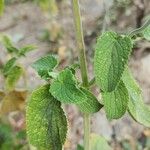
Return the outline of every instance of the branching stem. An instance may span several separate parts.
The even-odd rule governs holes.
[[[150,25],[150,19],[144,23],[142,27],[141,25],[141,27],[134,30],[129,33],[128,36],[132,37],[137,34],[141,33],[144,29]]]
[[[79,4],[79,0],[72,0],[72,4],[74,16],[74,20],[76,35],[77,44],[77,48],[79,52],[79,57],[81,73],[82,81],[83,82],[82,85],[86,88],[88,88],[89,84],[88,82],[87,67],[85,51],[85,47],[84,43],[83,32],[81,20],[80,9]],[[89,140],[90,134],[90,115],[88,114],[84,114],[84,149],[86,150],[90,150]]]

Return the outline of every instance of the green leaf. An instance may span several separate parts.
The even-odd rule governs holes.
[[[50,87],[50,92],[55,98],[64,103],[71,103],[78,104],[86,100],[87,98],[85,94],[77,87],[77,82],[74,76],[70,70],[68,69],[64,69],[66,70],[61,71],[57,77],[52,83]]]
[[[6,78],[5,85],[6,90],[10,91],[14,89],[17,82],[20,78],[23,72],[23,69],[19,66],[14,66],[9,72]]]
[[[94,64],[94,68],[96,80],[97,85],[105,92],[110,92],[114,90],[119,82],[128,60],[130,54],[132,49],[132,42],[130,38],[126,36],[121,36],[116,33],[112,32],[104,32],[106,33],[102,34],[97,41],[95,53]]]
[[[84,150],[84,147],[78,144],[77,146],[77,150]]]
[[[6,48],[9,53],[16,53],[14,54],[18,53],[19,50],[15,47],[9,37],[5,35],[4,35],[0,38],[2,38],[1,41]]]
[[[39,4],[43,11],[50,11],[50,13],[55,14],[56,14],[58,10],[56,9],[58,9],[57,6],[56,1],[54,0],[39,0],[39,2],[38,0]]]
[[[34,63],[33,63],[32,67],[38,72],[39,76],[41,76],[41,78],[46,79],[50,78],[49,77],[49,74],[48,73],[52,71],[57,65],[57,63],[58,63],[56,58],[55,57],[51,55],[47,55],[47,56],[41,58]]]
[[[14,66],[15,64],[17,59],[14,57],[9,60],[7,62],[4,66],[3,71],[4,75],[7,76],[7,75]]]
[[[0,0],[0,17],[3,13],[4,9],[4,0]]]
[[[27,53],[36,49],[36,46],[32,45],[27,45],[19,49],[19,53],[18,56],[25,56],[26,54]]]
[[[130,97],[129,99],[128,110],[132,117],[138,122],[148,127],[150,127],[150,107],[144,104],[142,96],[142,93],[140,88],[131,74],[129,70],[130,69],[126,69],[122,77],[124,83],[128,91]]]
[[[27,110],[26,114],[27,114],[26,118],[27,128],[27,133],[29,140],[30,143],[35,146],[39,149],[58,150],[62,150],[62,146],[64,143],[66,138],[67,130],[67,124],[66,117],[65,117],[63,109],[61,107],[61,103],[54,98],[49,92],[49,86],[51,85],[45,85],[33,91],[27,106]]]
[[[148,27],[144,29],[142,33],[143,33],[144,38],[148,40],[149,42],[150,40],[150,24]]]
[[[80,68],[80,65],[78,63],[74,63],[76,64],[73,64],[67,67],[67,68],[71,70],[74,75],[75,75],[76,71],[76,70]]]
[[[91,147],[90,150],[101,150],[99,149],[104,150],[112,150],[112,149],[108,144],[105,138],[101,136],[94,134],[92,134],[90,139],[90,143]]]
[[[100,104],[95,96],[89,91],[83,88],[80,88],[85,95],[86,95],[87,98],[88,99],[78,104],[77,105],[81,111],[81,112],[90,113],[95,113],[99,111],[99,110],[104,106]]]
[[[61,72],[59,74],[55,80],[51,83],[50,89],[50,93],[58,100],[63,103],[71,103],[75,104],[79,107],[82,112],[90,113],[94,113],[99,111],[102,107],[102,106],[98,101],[94,95],[89,91],[83,88],[78,87],[77,82],[74,75],[73,75],[71,70],[67,68]]]
[[[103,100],[104,104],[104,109],[105,107],[106,114],[109,119],[117,119],[121,117],[125,114],[128,104],[128,101],[129,97],[128,92],[123,82],[121,80],[119,84],[117,87],[114,91],[110,92],[103,92],[102,95]]]
[[[9,127],[11,126],[3,123],[2,124],[2,120],[0,123],[0,149],[3,150],[7,150],[11,148],[9,147],[13,147],[14,143],[13,132],[11,127]]]

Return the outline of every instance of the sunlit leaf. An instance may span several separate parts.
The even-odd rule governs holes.
[[[138,85],[133,77],[130,72],[129,69],[126,69],[124,73],[122,78],[125,85],[129,93],[130,99],[129,97],[129,101],[128,108],[129,112],[134,119],[138,122],[148,127],[150,127],[150,106],[145,105],[142,97],[142,93],[140,88],[139,85]]]
[[[94,64],[94,68],[96,80],[97,85],[105,92],[110,92],[114,90],[119,82],[123,72],[125,68],[125,66],[127,62],[132,49],[132,42],[130,38],[126,36],[121,36],[116,33],[112,32],[105,32],[98,38],[95,51]]]
[[[49,89],[50,85],[45,85],[33,91],[27,106],[27,110],[26,114],[27,114],[26,118],[27,126],[27,133],[30,143],[35,146],[39,149],[44,150],[62,150],[62,146],[64,143],[66,138],[67,128],[67,124],[66,117],[65,117],[63,109],[61,107],[61,103],[54,98],[49,92]]]
[[[32,67],[38,72],[39,76],[40,76],[44,79],[48,79],[49,75],[49,71],[50,72],[56,67],[58,62],[57,63],[57,59],[53,56],[51,55],[47,55],[47,56],[41,58],[32,64]]]
[[[102,92],[102,95],[104,106],[106,113],[107,117],[110,119],[117,119],[123,116],[125,113],[128,106],[128,102],[129,98],[128,92],[123,82],[121,81],[115,90],[111,92]]]
[[[94,95],[89,91],[85,89],[80,87],[77,85],[77,81],[71,70],[67,68],[61,72],[59,74],[55,80],[51,83],[50,89],[50,93],[57,99],[61,102],[66,103],[72,103],[77,105],[81,111],[81,112],[92,113],[98,112],[102,107],[102,106],[98,101]]]
[[[87,100],[84,101],[78,104],[77,105],[81,111],[81,112],[90,113],[95,113],[99,111],[99,110],[104,106],[100,104],[95,96],[89,91],[83,88],[81,88],[82,92],[84,92],[85,96],[86,94]]]
[[[87,98],[83,91],[77,87],[77,82],[74,76],[70,70],[68,69],[64,69],[66,70],[61,71],[57,77],[51,84],[50,88],[50,92],[55,98],[64,103],[73,103],[78,104],[86,100]]]

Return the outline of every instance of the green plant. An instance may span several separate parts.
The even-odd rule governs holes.
[[[121,118],[127,110],[129,112],[130,116],[138,122],[150,128],[150,108],[143,103],[141,91],[135,80],[133,78],[128,67],[128,60],[134,44],[134,37],[139,34],[149,35],[149,27],[150,21],[145,23],[142,28],[135,30],[128,34],[121,35],[115,32],[109,31],[105,32],[98,38],[95,50],[94,63],[94,68],[95,78],[90,81],[88,80],[85,50],[81,20],[78,0],[72,0],[77,43],[77,47],[79,54],[79,64],[82,78],[82,82],[77,79],[75,75],[78,65],[72,65],[65,68],[59,72],[56,68],[58,64],[56,57],[52,55],[48,55],[37,60],[32,66],[38,73],[41,78],[47,81],[47,83],[33,91],[27,106],[26,116],[27,128],[27,133],[30,143],[37,147],[38,149],[55,150],[61,150],[65,141],[67,133],[67,120],[61,105],[64,104],[76,104],[84,116],[84,150],[99,150],[103,145],[104,149],[111,149],[104,139],[96,135],[92,135],[90,141],[90,115],[99,111],[103,106],[105,110],[106,115],[109,120]],[[101,103],[91,91],[90,87],[96,83],[100,90],[102,97]],[[83,146],[78,146],[78,149],[83,149]]]
[[[27,143],[26,137],[26,133],[25,130],[19,131],[17,132],[13,130],[10,126],[10,125],[5,124],[1,122],[0,123],[0,149],[3,150],[9,150],[11,147],[11,150],[25,150],[29,149]]]
[[[39,6],[43,9],[41,10],[47,11],[51,13],[53,15],[57,14],[58,9],[57,6],[56,0],[34,0],[35,2],[39,4]]]
[[[26,53],[27,53],[35,49],[36,47],[32,45],[27,45],[20,48],[16,47],[12,42],[9,37],[5,35],[1,35],[1,39],[0,40],[3,45],[6,49],[8,54],[8,58],[9,58],[0,68],[1,77],[3,77],[4,81],[4,85],[2,91],[0,92],[4,94],[3,95],[1,99],[0,115],[13,111],[22,109],[22,105],[26,104],[25,103],[25,100],[27,96],[26,77],[26,72],[23,66],[19,63],[18,62],[21,57],[25,57]],[[15,89],[18,82],[21,78],[24,79],[25,86],[24,88],[26,89],[19,91],[18,91]]]
[[[0,17],[3,13],[4,7],[4,0],[0,0]]]

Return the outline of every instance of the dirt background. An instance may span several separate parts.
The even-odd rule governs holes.
[[[60,68],[77,61],[77,53],[73,25],[72,12],[70,0],[67,0],[63,2],[58,2],[58,10],[57,14],[50,14],[43,11],[41,9],[38,5],[30,1],[26,2],[14,1],[6,6],[4,14],[0,19],[0,32],[3,33],[8,34],[18,46],[22,46],[26,44],[33,44],[39,48],[29,54],[24,58],[19,62],[25,65],[27,72],[28,84],[28,88],[32,90],[37,86],[44,82],[37,75],[30,65],[41,56],[50,53],[58,54],[61,66]],[[86,51],[88,62],[88,68],[91,79],[93,76],[92,72],[93,64],[91,57],[93,56],[96,37],[98,35],[105,29],[112,29],[118,32],[127,32],[139,25],[138,23],[143,21],[145,17],[150,14],[150,0],[144,0],[144,15],[141,20],[137,18],[139,11],[139,7],[142,5],[140,0],[130,1],[129,5],[125,0],[125,6],[114,6],[114,2],[111,0],[104,1],[100,0],[81,0],[81,7],[82,17],[86,47]],[[92,132],[102,135],[110,142],[114,149],[121,149],[119,142],[126,139],[131,141],[134,150],[136,141],[143,138],[145,131],[149,130],[131,119],[128,114],[118,120],[108,121],[103,110],[97,113],[92,116],[91,127]],[[150,43],[143,40],[139,41],[131,57],[129,65],[135,77],[143,90],[143,96],[146,104],[150,104]],[[75,150],[77,143],[82,143],[83,131],[83,121],[82,116],[75,106],[69,105],[65,107],[69,122],[69,126],[68,139],[65,145],[65,150]],[[0,50],[0,58],[1,62],[5,62],[8,58],[4,49],[1,45]],[[21,81],[17,88],[24,88]],[[49,31],[50,36],[45,39],[47,31]],[[3,80],[1,78],[0,85],[3,89]]]

